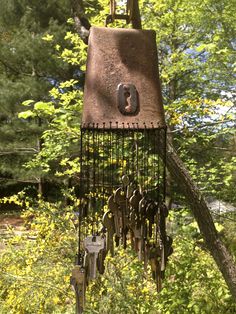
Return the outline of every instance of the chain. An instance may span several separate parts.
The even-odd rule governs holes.
[[[106,26],[111,23],[112,23],[116,20],[120,19],[121,20],[125,20],[128,25],[132,20],[133,16],[133,14],[134,0],[127,0],[125,14],[118,14],[117,12],[117,8],[116,1],[114,0],[110,0],[110,13],[107,17],[105,23]]]

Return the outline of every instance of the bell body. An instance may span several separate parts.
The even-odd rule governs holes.
[[[151,30],[117,29],[108,28],[92,27],[90,32],[86,75],[84,97],[84,104],[82,118],[82,128],[115,129],[125,129],[130,128],[141,129],[160,128],[165,127],[165,121],[158,70],[158,63],[155,32]]]

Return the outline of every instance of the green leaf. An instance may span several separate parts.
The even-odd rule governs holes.
[[[28,106],[33,103],[34,103],[34,100],[27,100],[23,102],[22,105],[24,106]]]
[[[42,39],[49,42],[53,40],[54,36],[49,34],[46,34],[46,35],[42,37]]]
[[[24,119],[31,118],[29,117],[34,117],[35,116],[35,112],[34,114],[31,110],[27,110],[27,111],[22,112],[18,114],[18,117]]]
[[[36,111],[40,111],[46,114],[50,114],[49,115],[54,113],[55,112],[55,108],[53,104],[51,103],[53,102],[40,102],[42,101],[35,103],[34,108]]]

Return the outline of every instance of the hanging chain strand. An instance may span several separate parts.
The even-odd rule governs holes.
[[[83,173],[82,172],[83,166],[82,162],[83,162],[82,158],[83,154],[83,132],[81,128],[80,131],[80,180],[79,178],[80,184],[80,197],[79,212],[78,219],[79,217],[78,235],[78,264],[82,263],[81,262],[81,230],[83,211],[82,194],[82,177]]]
[[[96,193],[96,199],[99,203],[100,205],[100,196],[101,198],[100,191],[100,184],[99,179],[100,181],[100,174],[99,176],[100,171],[100,167],[99,166],[100,162],[100,158],[99,141],[98,124],[97,122],[96,129],[96,135],[95,139],[96,147],[96,152],[97,156],[96,161],[97,161],[96,166],[97,174],[95,183]],[[96,234],[98,234],[99,224],[99,219],[98,212],[96,212]]]
[[[96,178],[96,164],[95,147],[95,126],[93,123],[92,136],[92,163],[93,161],[92,168],[92,173],[93,171],[92,178],[93,181],[92,186],[93,186],[92,189],[93,190],[92,195],[92,229],[92,233],[94,236],[95,232],[94,226],[95,222],[95,207],[96,197],[95,192],[96,186],[95,188]]]
[[[102,164],[102,191],[103,197],[102,195],[103,201],[103,208],[105,204],[105,123],[103,123],[102,141],[102,159],[103,157]]]
[[[116,177],[117,175],[118,174],[119,174],[120,161],[119,158],[119,135],[118,126],[118,122],[116,122],[116,131],[115,146],[116,146],[115,150],[116,150],[115,156],[116,164]],[[116,179],[115,185],[119,184],[118,183]]]
[[[168,127],[164,128],[164,137],[163,150],[164,154],[163,163],[163,202],[165,202],[166,196],[166,162],[167,154],[166,150],[167,144],[167,128]]]
[[[133,128],[131,132],[132,132],[131,142],[132,146],[131,145],[132,153],[132,180],[134,180],[135,172],[135,136],[134,125],[133,123]]]
[[[158,130],[156,130],[157,138],[157,153],[156,151],[157,157],[157,183],[158,199],[158,206],[160,203],[160,157],[158,151],[158,150],[160,147],[160,131]]]
[[[125,138],[124,129],[124,124],[123,122],[122,137],[122,175],[126,174],[125,173],[125,163],[124,148],[124,136]]]

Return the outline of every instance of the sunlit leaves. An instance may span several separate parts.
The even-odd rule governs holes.
[[[41,314],[48,313],[68,313],[72,308],[74,297],[72,290],[69,285],[71,268],[73,263],[74,253],[76,248],[75,217],[71,207],[66,207],[59,203],[51,204],[40,200],[36,203],[27,201],[27,209],[23,215],[28,230],[26,236],[16,236],[8,241],[7,249],[0,254],[0,267],[1,269],[0,282],[1,291],[0,296],[0,302],[1,313],[37,313]],[[14,201],[18,202],[17,197]]]
[[[73,65],[79,65],[81,70],[85,70],[86,56],[87,46],[82,40],[79,36],[80,35],[71,32],[67,32],[65,39],[66,40],[72,44],[72,48],[68,49],[69,48],[64,48],[60,53],[59,58],[63,59],[66,62]],[[56,50],[58,51],[59,47],[57,46]]]
[[[44,40],[47,41],[52,41],[54,37],[53,35],[47,34],[41,38]]]

